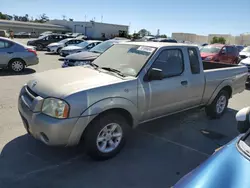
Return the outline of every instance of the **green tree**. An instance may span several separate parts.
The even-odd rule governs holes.
[[[158,36],[161,38],[167,38],[167,35],[163,34],[163,35]]]
[[[6,20],[7,18],[7,17],[4,13],[3,15],[1,11],[0,14],[0,19],[2,19]]]
[[[150,32],[145,29],[141,29],[138,33],[139,35],[143,37],[151,34]]]
[[[226,39],[223,37],[213,37],[213,40],[212,38],[211,44],[220,43],[221,44],[225,44],[226,43]]]
[[[41,23],[45,23],[45,22],[49,21],[49,17],[45,14],[44,13],[41,15],[36,19],[35,18],[35,22]]]

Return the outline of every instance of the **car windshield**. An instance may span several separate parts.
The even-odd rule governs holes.
[[[101,43],[90,50],[90,52],[99,53],[103,53],[104,52],[112,46],[115,42],[113,41],[106,41],[102,43]]]
[[[219,53],[219,52],[221,49],[221,47],[211,46],[205,46],[201,48],[200,51],[202,53]]]
[[[99,66],[100,68],[105,67],[111,68],[117,70],[126,76],[131,76],[136,77],[144,65],[157,48],[128,44],[116,44],[110,48],[104,53],[96,59],[93,63]]]
[[[91,43],[89,42],[86,41],[82,42],[76,45],[77,46],[84,48]]]
[[[241,51],[244,52],[250,52],[250,46],[246,47]]]

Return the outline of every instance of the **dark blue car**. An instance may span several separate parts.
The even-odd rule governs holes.
[[[247,132],[240,135],[226,145],[220,148],[208,159],[202,164],[198,167],[182,178],[173,188],[250,188],[250,132],[249,128],[250,122],[250,108],[245,108],[237,113],[236,118],[238,122],[238,129],[240,133]]]

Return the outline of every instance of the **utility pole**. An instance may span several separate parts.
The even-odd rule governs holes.
[[[101,17],[101,24],[103,21],[103,14]]]

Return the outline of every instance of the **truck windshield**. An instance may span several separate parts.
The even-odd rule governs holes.
[[[132,76],[136,77],[144,65],[153,53],[155,52],[156,48],[136,45],[130,44],[116,44],[110,48],[104,53],[96,59],[93,63],[97,65],[101,68],[103,67],[107,67],[118,70],[119,71],[126,76]]]
[[[244,52],[250,52],[250,46],[246,47],[241,51]]]
[[[221,47],[211,46],[205,46],[201,48],[200,51],[202,53],[219,53],[221,49]]]

